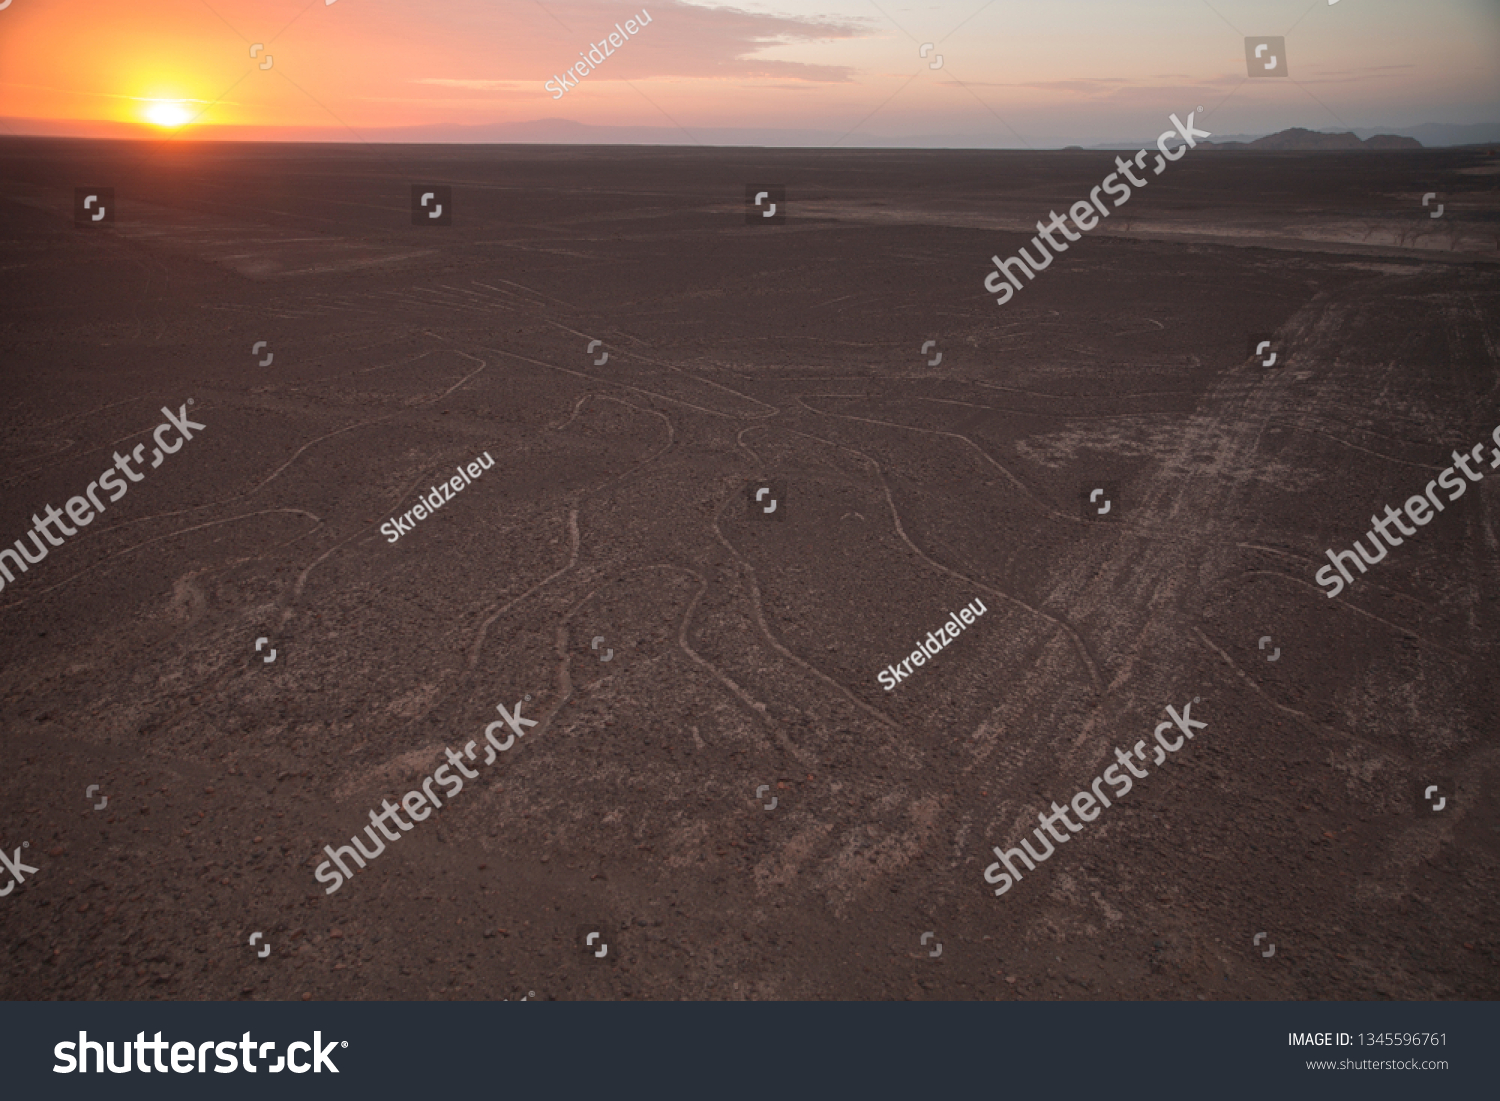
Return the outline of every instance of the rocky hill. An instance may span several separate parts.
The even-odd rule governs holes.
[[[1364,141],[1351,132],[1333,134],[1313,131],[1302,128],[1292,128],[1248,142],[1231,141],[1219,143],[1204,141],[1198,143],[1199,148],[1280,151],[1304,151],[1391,149],[1421,149],[1423,145],[1414,138],[1391,135],[1376,135]]]

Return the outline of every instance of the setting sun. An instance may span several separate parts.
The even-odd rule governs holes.
[[[191,115],[187,108],[180,102],[160,102],[150,105],[145,112],[147,119],[156,125],[168,128],[180,127],[190,119]]]

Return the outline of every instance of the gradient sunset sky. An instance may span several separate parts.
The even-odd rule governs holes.
[[[1205,107],[1217,134],[1270,132],[1291,126],[1330,129],[1500,122],[1500,0],[1069,0],[784,0],[720,3],[649,0],[634,4],[570,0],[11,0],[0,12],[0,118],[9,132],[119,136],[125,123],[147,136],[379,141],[384,127],[432,126],[436,139],[467,140],[460,127],[562,118],[597,126],[672,127],[686,145],[730,128],[824,130],[855,146],[860,136],[951,135],[989,145],[1042,148],[1154,136],[1167,112]],[[643,7],[652,21],[559,100],[544,84]],[[1245,36],[1285,35],[1288,79],[1246,79]]]

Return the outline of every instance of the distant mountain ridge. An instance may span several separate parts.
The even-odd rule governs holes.
[[[1352,128],[1354,136],[1361,139],[1395,136],[1417,139],[1423,148],[1448,147],[1500,143],[1500,123],[1458,125],[1435,123],[1424,123],[1416,126],[1404,127]],[[1218,146],[1233,145],[1246,146],[1263,138],[1277,136],[1260,133],[1225,133],[1215,134],[1211,141]],[[1149,144],[1152,139],[1143,139],[1134,143],[1114,142],[1089,146],[1096,150],[1134,149]],[[1328,131],[1310,131],[1314,133],[1328,133]]]
[[[1387,134],[1378,134],[1363,140],[1353,132],[1327,133],[1298,128],[1291,128],[1247,142],[1237,141],[1199,141],[1198,146],[1213,150],[1230,150],[1302,151],[1420,149],[1424,146],[1416,138]]]

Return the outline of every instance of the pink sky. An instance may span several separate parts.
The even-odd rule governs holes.
[[[687,128],[806,128],[836,133],[968,135],[1015,145],[1085,144],[1146,133],[1167,112],[1206,106],[1218,133],[1266,132],[1294,125],[1325,129],[1500,121],[1500,5],[1490,0],[1313,0],[1003,0],[904,4],[882,0],[715,5],[653,0],[638,6],[589,0],[443,0],[421,5],[393,0],[13,0],[0,13],[0,112],[13,132],[117,132],[119,124],[194,119],[181,135],[358,139],[390,126],[465,126],[563,118],[593,125]],[[559,100],[544,84],[644,6],[652,20]],[[1243,42],[1246,35],[1284,35],[1290,78],[1247,81]]]

